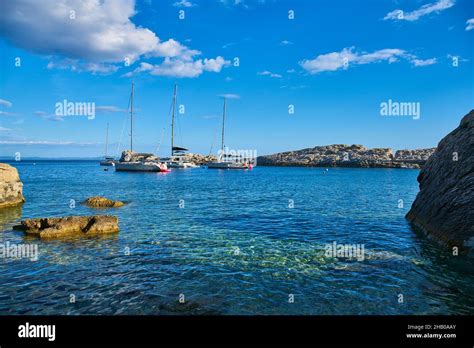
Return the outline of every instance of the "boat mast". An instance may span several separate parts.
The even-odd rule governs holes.
[[[177,86],[175,83],[174,90],[173,99],[172,114],[171,133],[171,156],[175,155],[174,154],[174,122],[175,114],[176,102],[177,90]]]
[[[105,150],[105,157],[107,157],[108,147],[108,137],[109,127],[109,123],[107,123],[106,137]]]
[[[132,80],[132,86],[131,99],[130,118],[130,151],[133,151],[133,107],[134,89],[134,84]]]
[[[225,125],[226,107],[226,97],[224,97],[223,115],[222,126],[222,135],[221,152],[221,156],[225,155],[224,154],[224,131]]]

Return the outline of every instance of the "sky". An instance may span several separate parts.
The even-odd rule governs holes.
[[[186,147],[193,153],[216,153],[220,145],[223,97],[227,96],[226,147],[237,150],[256,150],[258,155],[330,144],[361,144],[368,147],[389,147],[396,149],[435,147],[444,136],[459,125],[460,119],[474,107],[474,2],[469,0],[205,0],[42,0],[0,0],[0,156],[13,158],[17,152],[23,157],[95,157],[104,155],[107,123],[109,127],[108,155],[115,155],[129,148],[130,116],[128,111],[132,80],[134,84],[134,150],[166,156],[170,151],[171,118],[170,113],[174,84],[178,88],[177,103],[183,113],[176,114],[175,145]],[[381,114],[381,104],[389,101],[419,106],[419,118],[411,114],[386,116]],[[67,115],[58,111],[57,104],[66,101],[74,103],[89,103],[95,107],[95,118],[77,114]]]

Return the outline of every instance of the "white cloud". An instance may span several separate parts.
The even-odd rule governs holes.
[[[411,62],[414,66],[418,67],[421,66],[425,66],[432,65],[437,63],[437,59],[436,58],[432,58],[430,59],[423,60],[421,59],[412,59]]]
[[[128,112],[128,110],[120,108],[116,106],[96,106],[95,109],[96,111],[108,113],[119,113]]]
[[[201,75],[204,71],[213,72],[220,72],[224,66],[230,66],[230,61],[226,61],[223,57],[219,56],[214,59],[199,59],[195,61],[172,58],[165,58],[161,64],[154,65],[149,63],[143,62],[130,74],[126,74],[127,77],[143,72],[148,72],[152,75],[163,76],[171,76],[183,78],[192,78]]]
[[[240,95],[234,94],[220,94],[222,95],[218,95],[218,97],[229,99],[240,99]]]
[[[135,14],[135,0],[84,0],[80,1],[72,0],[18,0],[2,2],[2,10],[0,14],[0,35],[16,46],[32,52],[50,57],[48,68],[68,69],[79,72],[84,71],[103,74],[115,72],[121,67],[130,65],[144,57],[151,58],[174,58],[178,60],[187,62],[192,61],[194,56],[201,54],[201,51],[191,49],[171,38],[167,40],[162,40],[151,30],[135,25],[131,19]],[[177,1],[184,6],[192,4],[189,0]]]
[[[12,107],[13,104],[9,101],[4,99],[0,99],[0,106],[8,107],[8,108]]]
[[[293,44],[293,42],[286,40],[284,40],[279,44],[284,45],[289,45]]]
[[[470,31],[470,30],[474,29],[474,18],[470,18],[472,19],[468,19],[466,22],[467,25],[465,29],[466,31]]]
[[[178,7],[185,7],[187,8],[196,6],[196,5],[187,0],[181,0],[174,3],[173,6]]]
[[[333,52],[320,55],[313,59],[308,60],[306,59],[299,62],[302,67],[311,74],[316,74],[327,71],[334,71],[348,68],[352,65],[359,65],[383,62],[393,63],[398,61],[402,58],[407,60],[416,66],[430,65],[436,63],[436,59],[421,60],[414,55],[410,54],[403,50],[399,49],[384,49],[375,51],[371,53],[362,52],[362,53],[355,52],[354,47],[345,48],[339,52]]]
[[[455,0],[438,0],[437,2],[426,4],[422,6],[418,9],[410,12],[406,12],[402,10],[397,9],[388,13],[384,18],[384,20],[397,20],[416,21],[421,17],[427,15],[431,13],[438,13],[444,10],[451,8],[455,4]]]
[[[48,113],[44,111],[36,111],[32,113],[34,114],[44,119],[44,120],[57,122],[64,121],[64,120],[62,117],[55,114]]]
[[[273,73],[269,71],[261,71],[263,72],[258,72],[257,75],[268,76],[274,78],[281,78],[282,76],[278,74]]]
[[[11,129],[3,127],[0,126],[0,132],[6,132],[11,131]]]

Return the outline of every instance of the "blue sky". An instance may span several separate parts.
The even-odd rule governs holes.
[[[14,2],[2,1],[0,16],[1,85],[0,96],[0,156],[14,156],[15,151],[25,156],[60,157],[69,156],[90,157],[103,155],[106,125],[110,124],[110,155],[128,148],[129,120],[126,112],[132,79],[135,83],[136,113],[134,132],[135,151],[155,152],[161,140],[159,155],[169,155],[170,129],[169,112],[174,84],[178,83],[178,104],[185,106],[185,113],[180,116],[176,131],[177,143],[197,153],[216,152],[220,142],[219,136],[222,108],[221,95],[230,94],[225,144],[234,149],[255,149],[262,154],[335,143],[362,144],[368,147],[419,148],[436,146],[439,140],[458,125],[461,117],[473,108],[474,92],[473,82],[474,2],[467,0],[388,1],[377,0],[355,1],[212,0],[82,1],[65,0],[51,1],[19,0]],[[380,104],[389,100],[420,103],[421,115],[418,120],[408,117],[384,117],[380,115]],[[55,104],[64,101],[96,103],[96,116],[93,120],[83,116],[55,116]],[[294,106],[294,114],[287,113],[289,104]],[[289,11],[294,11],[294,19],[289,19]],[[125,123],[121,147],[119,140]],[[234,66],[236,56],[240,66]]]

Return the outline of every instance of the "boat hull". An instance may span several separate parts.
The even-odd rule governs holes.
[[[208,163],[207,164],[207,168],[210,169],[249,169],[248,167],[244,165],[239,163],[227,162],[210,162]]]
[[[116,163],[115,164],[115,170],[118,171],[141,172],[164,172],[169,171],[166,167],[160,166],[160,165],[156,163],[152,163],[130,162],[118,162]]]

